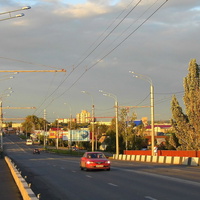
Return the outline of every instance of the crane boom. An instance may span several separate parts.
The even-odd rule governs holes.
[[[3,121],[10,121],[21,120],[19,121],[24,120],[27,118],[3,118]]]
[[[0,72],[66,72],[66,70],[64,69],[60,69],[62,70],[0,70]]]
[[[2,109],[36,109],[36,107],[2,107]]]

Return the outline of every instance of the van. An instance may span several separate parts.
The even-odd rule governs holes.
[[[27,139],[26,141],[26,145],[32,145],[33,143],[34,142],[30,139]]]

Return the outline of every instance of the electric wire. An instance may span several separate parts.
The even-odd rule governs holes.
[[[106,57],[109,55],[115,50],[123,43],[132,35],[143,25],[159,10],[163,7],[168,0],[164,0],[166,1],[164,2],[151,14],[139,25],[127,36],[117,45],[106,54],[99,60],[90,67],[83,72],[76,80],[77,81],[74,81],[70,87],[58,96],[51,101],[47,106],[46,108],[56,99],[61,97],[62,96],[68,91],[83,77],[87,71],[91,69],[95,66]]]
[[[83,54],[87,53],[98,41],[98,39],[99,41],[102,36],[103,38],[103,36],[106,32],[106,31],[110,30],[108,29],[112,27],[112,26],[120,17],[130,6],[135,0],[132,0],[126,7],[113,21],[100,35],[88,48]],[[75,64],[76,68],[86,60],[89,56],[90,55],[95,51],[96,48],[97,50],[97,45],[85,58],[80,61],[78,61],[77,60],[78,64]],[[104,39],[98,44],[99,47],[101,43],[102,44]],[[110,35],[105,36],[107,37]]]
[[[139,4],[142,0],[139,0],[138,2],[122,19],[105,37],[101,42],[97,44],[97,45],[83,60],[76,65],[73,69],[66,77],[57,87],[50,95],[49,94],[47,98],[45,98],[45,99],[39,107],[39,108],[34,111],[34,113],[44,104],[46,100],[52,96],[68,78],[74,71],[77,68],[94,52],[113,32],[127,17]],[[103,32],[105,32],[110,26],[111,28],[111,25],[114,24],[114,23],[121,15],[126,9],[124,9],[120,14],[108,28]],[[86,70],[78,79],[79,80],[85,73],[86,72],[87,72],[87,68]],[[48,105],[47,107],[55,100],[54,98]],[[127,6],[127,7],[132,4],[133,1]],[[74,85],[73,83],[69,89],[73,86],[74,86],[75,82]],[[60,97],[61,96],[63,95],[61,95],[56,98],[56,99]]]
[[[87,72],[95,66],[105,58],[109,55],[115,50],[131,36],[143,25],[159,10],[161,9],[168,0],[167,0],[164,2],[151,14],[140,24],[129,34],[118,44],[100,59],[95,63],[85,70],[71,85],[71,86],[58,96],[51,100],[51,101],[46,107],[46,108],[56,99],[62,96],[74,86],[85,74]],[[59,88],[60,87],[62,83],[64,83],[67,78],[65,78],[61,84],[56,88]],[[69,75],[74,71],[73,69]],[[96,46],[95,50],[97,48]],[[141,2],[140,0],[139,2]],[[104,39],[103,41],[105,41]]]

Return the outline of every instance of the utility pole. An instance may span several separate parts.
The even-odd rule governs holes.
[[[44,150],[46,147],[46,135],[47,127],[46,129],[47,126],[46,121],[46,117],[47,113],[46,115],[46,109],[44,109]]]
[[[3,136],[2,129],[3,119],[2,106],[2,101],[0,101],[0,134],[1,140],[1,144],[0,148],[1,146],[1,151],[3,151]]]

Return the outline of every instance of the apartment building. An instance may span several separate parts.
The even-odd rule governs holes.
[[[90,123],[92,119],[90,114],[91,113],[85,110],[82,110],[80,114],[79,112],[76,116],[76,120],[78,120],[75,122],[80,123]]]

